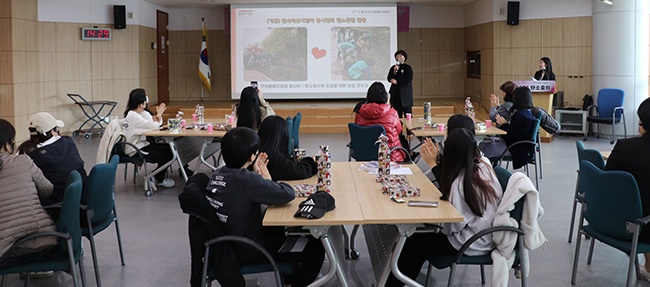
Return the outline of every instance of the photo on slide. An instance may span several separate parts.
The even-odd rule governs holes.
[[[244,29],[244,51],[243,55],[244,65],[244,81],[303,81],[307,80],[307,54],[308,50],[307,45],[307,28],[303,27],[289,27],[287,28],[248,28]]]
[[[389,57],[386,55],[391,55],[390,44],[390,27],[333,27],[331,30],[332,51],[336,51],[336,55],[332,55],[331,72],[331,78],[336,81],[377,80],[385,80],[385,71],[390,66]]]

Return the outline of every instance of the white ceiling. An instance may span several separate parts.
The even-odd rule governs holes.
[[[316,1],[300,0],[256,0],[253,2],[250,0],[145,0],[146,1],[158,5],[171,8],[196,7],[207,7],[220,6],[230,4],[249,4],[253,3],[258,4],[295,3],[350,3],[350,0],[320,0]],[[462,6],[476,1],[478,0],[402,0],[397,2],[400,4],[434,5],[448,6]],[[395,0],[355,0],[354,3],[395,3]]]

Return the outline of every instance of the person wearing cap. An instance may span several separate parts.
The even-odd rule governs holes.
[[[226,133],[222,140],[221,146],[225,165],[217,169],[210,177],[209,183],[204,191],[205,197],[209,202],[220,221],[215,223],[224,228],[226,234],[246,237],[262,245],[277,261],[282,262],[290,261],[299,263],[299,267],[290,278],[285,275],[285,283],[290,283],[293,287],[306,286],[315,280],[322,266],[324,258],[324,249],[321,242],[317,238],[310,237],[302,252],[291,252],[283,253],[277,252],[286,240],[283,227],[262,227],[263,213],[262,205],[270,205],[287,203],[295,199],[295,192],[289,184],[274,182],[267,168],[268,158],[265,153],[259,153],[260,140],[256,132],[249,128],[243,127],[237,127]],[[234,244],[235,251],[240,264],[251,264],[264,261],[263,256],[255,250]],[[252,165],[253,171],[246,169]]]
[[[153,138],[148,138],[142,134],[145,132],[159,129],[162,125],[162,116],[167,107],[164,103],[160,103],[157,107],[156,115],[152,115],[147,108],[148,100],[145,90],[140,87],[131,91],[124,115],[123,132],[127,141],[133,144],[140,149],[147,159],[147,160],[158,164],[157,168],[172,160],[173,156],[172,152],[168,144],[156,142]],[[172,179],[167,177],[167,168],[153,176],[157,183],[164,187],[172,187],[175,183]],[[130,157],[137,152],[132,148],[127,146],[125,150]]]
[[[64,126],[63,121],[55,119],[52,115],[46,112],[40,112],[33,115],[29,118],[29,124],[30,140],[35,147],[35,149],[27,153],[49,181],[54,185],[54,190],[51,196],[42,202],[47,205],[62,202],[66,186],[68,175],[74,170],[78,171],[84,181],[87,176],[86,170],[84,168],[84,162],[73,139],[68,136],[62,136],[59,129]]]

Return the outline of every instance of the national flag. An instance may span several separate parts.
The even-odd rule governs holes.
[[[205,26],[204,18],[202,18],[202,37],[201,50],[198,70],[198,74],[203,83],[208,91],[211,91],[211,75],[208,57],[207,46],[207,30]]]

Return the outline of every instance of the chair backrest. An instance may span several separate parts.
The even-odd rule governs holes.
[[[378,156],[378,151],[379,145],[375,144],[381,134],[386,132],[385,131],[384,127],[380,125],[363,126],[353,123],[348,123],[350,138],[351,157],[358,161],[368,161],[377,160]]]
[[[302,115],[301,112],[298,112],[293,119],[293,125],[291,130],[290,131],[291,135],[291,139],[293,143],[292,146],[293,149],[298,149],[299,147],[299,134],[301,122]]]
[[[584,216],[594,230],[617,239],[632,240],[632,233],[628,233],[626,227],[626,222],[635,222],[635,219],[643,217],[643,211],[638,186],[635,179],[630,173],[623,171],[605,171],[599,168],[590,162],[584,160],[580,162],[580,172],[579,183],[585,193],[585,199],[587,206]]]
[[[606,88],[599,90],[597,100],[598,112],[598,117],[604,117],[611,118],[614,112],[614,108],[623,106],[624,98],[624,92],[622,89],[612,88]],[[616,110],[616,120],[620,120],[622,110]]]
[[[84,190],[82,196],[81,203],[88,206],[88,208],[94,210],[94,214],[90,221],[95,222],[99,222],[103,221],[113,213],[114,203],[114,195],[116,171],[119,160],[119,156],[113,155],[109,163],[103,164],[98,164],[93,167],[90,172],[85,183]]]
[[[292,137],[293,123],[294,125],[293,118],[291,117],[287,117],[286,119],[287,125],[287,129],[289,134],[288,145],[288,155],[293,155]]]
[[[79,172],[78,172],[75,170],[73,170],[69,175],[66,182],[66,187],[72,183],[77,181],[81,182],[83,181],[82,177]]]
[[[507,186],[508,182],[512,174],[511,172],[500,166],[493,167],[498,180],[503,190],[505,193]],[[520,200],[515,203],[515,208],[511,212],[511,217],[519,221],[520,221],[522,217],[523,207],[523,196]]]
[[[81,241],[80,210],[80,203],[83,185],[80,174],[79,179],[67,184],[63,199],[59,219],[56,223],[57,231],[70,234],[72,238],[73,253],[77,259],[81,252]],[[67,252],[66,245],[64,240],[59,240],[59,247],[62,251]],[[77,173],[77,171],[72,171],[72,173]]]
[[[605,165],[605,162],[600,151],[593,149],[583,149],[582,151],[578,150],[578,158],[579,162],[585,160],[590,162],[600,169],[604,169]]]

